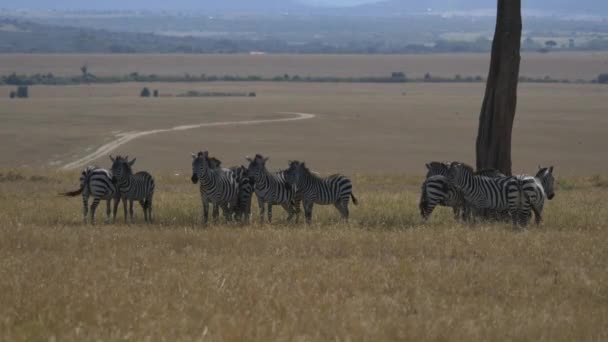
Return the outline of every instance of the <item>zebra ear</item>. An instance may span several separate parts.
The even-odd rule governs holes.
[[[197,154],[193,153],[191,153],[192,158],[195,159],[197,158]]]
[[[133,166],[136,161],[136,158],[134,158],[134,159],[129,162],[128,161],[129,166]]]
[[[248,156],[246,156],[245,158],[249,163],[250,161],[250,163],[254,161]]]
[[[269,159],[269,157],[267,157],[263,159],[264,163],[266,163]]]
[[[429,170],[431,169],[431,165],[428,163],[425,164],[425,165],[428,171]]]
[[[113,163],[114,161],[115,163],[115,158],[111,157],[113,156],[111,154],[109,157]]]
[[[550,166],[549,170],[549,174],[550,172],[552,175],[554,168],[554,166]]]

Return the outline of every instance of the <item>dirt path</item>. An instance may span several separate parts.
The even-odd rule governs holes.
[[[131,132],[118,135],[116,140],[101,146],[94,152],[75,161],[69,163],[61,167],[62,170],[72,170],[82,167],[107,154],[127,143],[134,140],[145,136],[169,132],[182,131],[207,127],[227,126],[252,125],[267,123],[275,123],[305,120],[315,118],[315,114],[288,112],[275,113],[282,114],[295,115],[295,117],[278,119],[253,120],[243,121],[236,121],[218,122],[189,125],[178,126],[171,128],[137,132]]]

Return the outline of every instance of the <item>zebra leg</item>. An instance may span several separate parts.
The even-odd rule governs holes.
[[[127,223],[128,223],[128,213],[127,209],[128,201],[126,198],[123,198],[123,204],[124,218],[124,222]]]
[[[271,203],[266,204],[268,205],[267,211],[268,215],[268,223],[272,223],[272,210],[273,204]]]
[[[202,202],[203,210],[202,221],[205,226],[208,222],[209,210],[209,202],[205,199],[204,198]]]
[[[148,219],[149,223],[153,223],[152,212],[153,202],[153,198],[151,195],[146,201],[146,205],[148,213]]]
[[[107,199],[109,200],[106,200],[106,218],[105,223],[109,223],[111,219],[111,199]]]
[[[133,206],[134,200],[132,199],[130,200],[129,201],[129,208],[130,220],[132,224],[134,221],[134,213]]]
[[[114,223],[116,222],[116,218],[119,204],[121,199],[120,197],[115,197],[114,199],[113,216],[112,223]]]
[[[283,209],[288,213],[287,221],[290,223],[293,218],[294,214],[294,210],[292,205],[290,204],[284,203],[280,205],[284,208]]]
[[[263,224],[264,222],[265,205],[263,200],[258,196],[257,198],[258,202],[260,218],[260,223]]]
[[[222,208],[224,214],[225,222],[228,223],[232,221],[232,214],[234,210],[234,206],[232,207],[231,208],[228,204],[224,204],[223,203]],[[219,213],[218,214],[219,216]]]
[[[88,196],[83,195],[83,218],[84,224],[87,224],[88,206]]]
[[[300,206],[301,208],[301,201],[299,200],[295,200],[294,203],[294,210],[296,217],[296,224],[300,223],[299,222],[299,219],[301,211]]]
[[[344,221],[348,221],[349,216],[348,201],[348,200],[345,202],[340,202],[335,204],[336,209],[338,210],[341,215],[341,217]]]
[[[312,212],[314,203],[312,202],[304,202],[304,206],[305,218],[307,224],[310,224],[312,219]]]
[[[144,213],[144,220],[147,224],[148,221],[147,212],[146,200],[144,199],[145,200],[140,200],[138,201],[140,205],[141,206]]]
[[[214,224],[218,224],[219,218],[219,205],[216,203],[214,203],[212,214],[213,222]]]
[[[98,204],[99,206],[100,200],[99,198],[95,198],[91,206],[91,224],[95,225],[95,214]]]

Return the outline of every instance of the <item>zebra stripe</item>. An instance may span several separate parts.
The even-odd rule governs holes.
[[[113,198],[117,204],[120,200],[117,190],[112,181],[112,175],[108,170],[96,167],[97,166],[87,166],[82,172],[79,179],[80,185],[79,190],[69,192],[62,194],[65,196],[74,197],[81,194],[83,203],[83,221],[87,224],[87,217],[89,209],[88,205],[89,197],[94,198],[90,208],[90,220],[91,224],[95,224],[95,212],[101,200],[105,200],[107,203],[107,208],[106,213],[108,222],[110,220],[111,210],[111,201]],[[116,214],[116,210],[114,210],[113,219],[115,220]]]
[[[304,162],[295,161],[291,161],[288,169],[285,173],[285,177],[288,183],[295,185],[297,192],[296,198],[302,201],[304,205],[305,215],[307,223],[310,223],[312,218],[312,210],[314,204],[327,205],[333,204],[340,213],[343,219],[348,220],[349,214],[348,204],[351,198],[356,206],[358,202],[352,191],[352,182],[347,177],[337,174],[324,178],[320,177],[309,170],[306,166]]]
[[[237,206],[239,191],[239,185],[237,179],[231,171],[218,168],[213,169],[210,164],[209,153],[207,151],[196,154],[192,154],[193,159],[192,166],[193,174],[191,179],[194,184],[200,182],[200,188],[201,200],[203,208],[203,224],[208,222],[209,203],[214,204],[213,214],[214,222],[217,222],[219,214],[219,206],[223,210],[226,220],[230,222],[232,210]]]
[[[155,182],[153,177],[147,172],[139,172],[133,175],[132,167],[136,160],[135,158],[129,161],[127,156],[125,157],[118,156],[115,158],[109,156],[113,163],[112,167],[113,181],[116,185],[123,201],[123,205],[125,222],[127,222],[127,200],[129,203],[129,210],[131,221],[133,221],[133,203],[136,199],[140,204],[144,212],[144,216],[145,222],[152,222],[152,204],[155,187]],[[117,209],[118,203],[115,203],[115,210]]]
[[[447,179],[458,189],[462,191],[468,204],[472,206],[476,209],[491,209],[501,211],[508,210],[514,225],[520,224],[525,226],[530,213],[530,200],[523,191],[522,184],[517,177],[501,177],[493,178],[476,175],[471,167],[464,164],[455,162],[451,164]]]
[[[272,222],[272,205],[281,205],[288,214],[287,220],[290,221],[296,214],[296,223],[299,215],[299,209],[295,205],[295,189],[286,181],[284,172],[280,172],[273,173],[267,170],[266,163],[269,160],[258,153],[253,159],[247,157],[246,159],[250,162],[248,169],[249,176],[253,178],[254,184],[254,190],[257,198],[260,211],[260,221],[264,222],[264,212],[267,207],[268,222]]]

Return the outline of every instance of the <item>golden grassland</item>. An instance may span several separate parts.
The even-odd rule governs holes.
[[[155,199],[155,225],[103,225],[101,209],[97,226],[81,225],[81,198],[68,199],[56,196],[57,192],[74,189],[79,174],[3,169],[0,174],[0,340],[212,340],[237,341],[298,340],[302,341],[335,340],[605,340],[608,336],[608,237],[607,176],[559,179],[556,199],[547,204],[543,226],[514,231],[509,225],[483,224],[472,226],[454,223],[449,210],[441,208],[427,224],[420,220],[417,209],[419,177],[400,175],[355,175],[353,179],[360,206],[352,208],[352,218],[348,224],[339,222],[336,212],[327,208],[315,211],[314,225],[287,225],[279,208],[274,224],[244,226],[226,225],[203,227],[199,224],[200,207],[196,186],[190,184],[187,176],[157,175],[158,190]]]
[[[100,76],[120,76],[136,72],[143,74],[169,75],[200,74],[223,76],[228,75],[246,76],[253,75],[271,77],[284,74],[319,77],[323,76],[346,77],[377,76],[389,75],[393,72],[404,72],[413,77],[422,78],[427,72],[439,77],[453,77],[457,74],[464,76],[485,76],[488,70],[489,54],[471,54],[392,55],[214,55],[172,54],[115,54],[111,55],[93,54],[0,54],[0,74],[5,75],[15,72],[19,74],[50,73],[60,76],[69,76],[80,75],[80,66],[87,64],[91,73]],[[521,74],[530,77],[542,77],[549,76],[554,79],[585,80],[596,79],[599,73],[608,72],[608,52],[559,52],[546,54],[532,53],[523,53],[522,60]]]
[[[190,152],[206,149],[229,165],[244,163],[244,156],[262,152],[271,157],[271,168],[284,168],[291,159],[306,160],[318,172],[422,174],[424,163],[433,160],[473,161],[479,112],[484,90],[483,84],[293,84],[261,83],[161,84],[151,85],[163,94],[179,94],[188,90],[232,92],[237,91],[257,91],[257,98],[183,98],[167,97],[144,99],[137,97],[143,84],[125,84],[55,87],[35,86],[30,89],[32,98],[24,101],[0,97],[0,167],[57,167],[86,155],[114,138],[118,132],[160,129],[206,122],[251,120],[288,117],[280,112],[301,112],[318,114],[313,120],[250,126],[217,127],[148,136],[124,145],[114,152],[138,157],[138,168],[183,174],[190,171]],[[560,175],[587,176],[608,171],[608,160],[603,157],[608,141],[605,130],[608,125],[607,107],[608,87],[596,85],[522,84],[520,89],[513,141],[514,171],[532,173],[538,165],[555,165]],[[110,160],[105,156],[95,162],[105,167]],[[0,87],[0,93],[8,93],[10,87]]]

